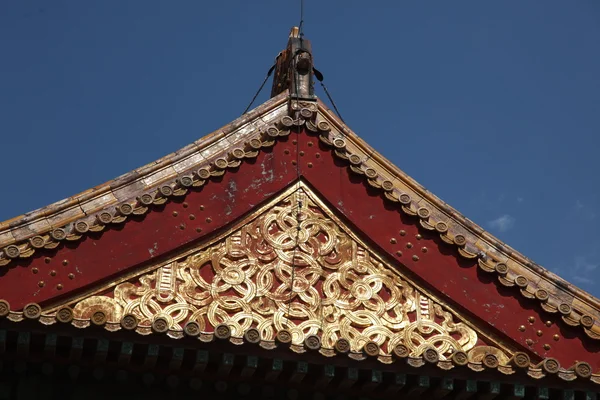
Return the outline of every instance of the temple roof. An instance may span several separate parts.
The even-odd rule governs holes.
[[[144,321],[127,310],[106,311],[121,291],[157,276],[171,262],[183,262],[185,257],[237,239],[243,226],[300,189],[321,205],[321,212],[337,222],[340,231],[357,232],[356,244],[388,267],[387,271],[400,271],[401,277],[427,299],[435,298],[441,316],[448,309],[480,337],[490,338],[476,344],[485,348],[477,358],[464,358],[440,350],[427,354],[427,346],[416,352],[404,353],[399,343],[378,337],[355,342],[356,334],[317,338],[325,352],[335,352],[338,339],[349,340],[352,354],[373,353],[387,363],[396,357],[439,363],[441,368],[470,363],[471,369],[498,368],[507,374],[524,367],[533,378],[556,373],[564,379],[586,378],[599,383],[600,304],[599,300],[528,259],[468,219],[413,180],[363,141],[311,92],[312,81],[306,84],[304,96],[290,86],[262,105],[220,129],[168,156],[79,194],[0,224],[0,314],[15,322],[35,318],[44,323],[69,322],[77,326],[104,325],[110,330],[137,329],[142,333],[167,332],[174,336],[192,333],[201,336],[206,327],[178,321],[177,327],[161,311]],[[275,330],[258,332],[266,348],[273,345],[284,330],[293,338],[278,341],[302,347],[320,331],[316,328],[309,335],[295,336],[290,326],[273,324]],[[220,332],[234,340],[247,340],[251,325],[232,327],[215,319],[207,329],[207,341]],[[452,333],[446,333],[445,341],[455,340]],[[367,349],[367,343],[377,343],[377,349]],[[290,51],[291,58],[304,54]],[[104,313],[95,321],[97,311]]]

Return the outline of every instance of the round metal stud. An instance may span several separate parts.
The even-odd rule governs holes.
[[[139,198],[140,203],[144,205],[144,206],[148,206],[152,204],[154,200],[154,198],[152,194],[146,193],[142,195]]]
[[[237,159],[243,159],[245,156],[245,152],[243,149],[239,148],[236,148],[231,151],[232,158],[233,157]],[[191,184],[190,185],[191,187]]]
[[[216,338],[221,340],[225,340],[230,338],[231,334],[231,330],[229,326],[225,324],[220,324],[215,327],[214,333]]]
[[[524,325],[520,325],[522,326],[519,326],[518,330],[522,332],[523,332],[527,329],[526,328]]]
[[[99,310],[92,314],[91,319],[90,319],[93,324],[97,326],[100,326],[104,325],[107,321],[107,316],[103,311]]]
[[[307,108],[302,108],[300,111],[300,115],[304,118],[308,119],[312,117],[313,113],[312,111]]]
[[[383,190],[387,192],[391,192],[394,188],[393,182],[392,182],[388,180],[384,180],[381,184]]]
[[[331,129],[331,127],[329,123],[325,121],[321,121],[317,123],[317,127],[319,130],[320,131],[325,132],[329,132]]]
[[[260,139],[256,138],[252,138],[248,143],[248,144],[251,148],[255,150],[259,150],[262,146],[262,143]],[[205,179],[207,178],[202,178]]]
[[[318,350],[321,346],[321,339],[316,335],[310,335],[305,338],[304,343],[306,347],[310,350]]]
[[[430,217],[430,212],[427,208],[423,207],[422,207],[417,210],[417,213],[421,219],[426,219]]]
[[[138,320],[136,316],[132,314],[127,314],[121,319],[120,324],[123,329],[128,330],[133,330],[137,328],[138,324]]]
[[[371,168],[367,168],[365,171],[365,176],[370,179],[376,179],[378,175],[377,171],[375,169]]]
[[[572,309],[570,305],[566,303],[561,303],[558,308],[558,311],[562,314],[566,316],[570,315],[572,311]]]
[[[436,349],[432,348],[427,348],[423,353],[423,357],[426,362],[433,364],[437,363],[439,360],[439,355]]]
[[[59,309],[56,313],[56,318],[59,322],[64,323],[70,323],[73,319],[73,311],[70,307],[66,306],[64,306]]]
[[[0,300],[0,318],[2,317],[6,317],[10,312],[10,306],[7,300]]]
[[[111,213],[106,211],[103,211],[97,215],[97,218],[99,222],[106,225],[107,224],[111,223],[113,219],[113,217]]]
[[[530,366],[530,358],[526,353],[522,352],[516,352],[513,357],[514,365],[520,368],[526,368]]]
[[[435,224],[435,228],[439,233],[443,233],[447,232],[448,228],[448,225],[444,222],[439,222]]]
[[[184,329],[184,331],[185,335],[191,337],[195,337],[199,335],[201,331],[201,327],[200,326],[197,322],[193,321],[189,321],[185,324]]]
[[[157,333],[164,333],[168,331],[169,327],[169,323],[167,318],[163,316],[158,316],[156,317],[155,317],[152,323],[152,329]]]
[[[341,338],[336,341],[335,346],[335,350],[339,353],[344,354],[349,352],[351,348],[350,342],[345,338]]]
[[[277,138],[275,137],[279,136],[280,131],[274,126],[270,126],[266,129],[266,133],[269,137],[273,138]],[[223,168],[225,167],[221,167],[219,168]]]
[[[205,167],[204,167],[197,170],[197,174],[201,179],[205,180],[209,178],[210,178],[211,174],[209,169]],[[252,144],[252,141],[251,142]],[[259,142],[260,144],[260,141]]]
[[[535,292],[535,296],[538,300],[543,301],[544,301],[548,300],[549,296],[549,294],[547,290],[543,289],[539,289]]]
[[[37,319],[40,317],[42,310],[40,306],[38,304],[34,303],[29,303],[24,307],[23,312],[23,316],[28,319]]]
[[[261,338],[260,331],[256,328],[250,328],[245,332],[244,337],[247,343],[256,344],[260,342]]]
[[[350,163],[354,165],[360,165],[362,161],[361,157],[359,155],[355,154],[351,154],[348,158]]]
[[[45,244],[46,241],[45,240],[42,236],[35,236],[29,239],[31,246],[37,249],[42,248]]]
[[[466,245],[466,239],[464,235],[461,235],[459,234],[454,237],[454,243],[459,246],[463,246]]]
[[[500,275],[503,276],[505,276],[508,272],[508,266],[504,263],[497,263],[495,267],[496,272]]]
[[[520,287],[521,288],[526,288],[528,285],[528,279],[524,276],[520,275],[516,277],[515,277],[514,281],[516,285]]]
[[[397,357],[402,358],[407,358],[410,353],[410,351],[406,345],[402,344],[398,344],[393,348],[393,352]]]
[[[574,370],[577,376],[581,378],[587,379],[591,377],[592,373],[592,369],[591,365],[585,362],[577,362],[574,367]]]
[[[364,345],[363,349],[366,354],[371,357],[374,357],[379,355],[379,345],[373,341],[369,342],[368,342]]]
[[[119,213],[125,216],[131,215],[133,211],[133,207],[130,204],[126,203],[124,203],[118,206]]]
[[[584,315],[580,318],[580,322],[583,327],[590,329],[594,324],[594,319],[592,316],[588,315]]]
[[[168,197],[172,195],[173,193],[173,189],[168,185],[164,185],[159,188],[159,190],[160,194],[165,197]]]
[[[214,161],[214,165],[219,169],[223,169],[227,168],[228,164],[229,164],[227,160],[224,158],[219,158]]]
[[[58,229],[54,229],[51,233],[51,237],[55,240],[59,241],[65,239],[67,235],[65,229],[61,228],[56,228]]]
[[[410,204],[411,203],[411,199],[410,195],[404,193],[399,196],[399,201],[401,204],[406,206]]]
[[[77,221],[74,225],[74,227],[75,231],[79,234],[83,234],[89,231],[89,224],[85,221]]]
[[[463,351],[456,351],[452,356],[452,360],[456,365],[460,366],[464,366],[468,364],[468,358],[467,354]]]
[[[549,344],[544,344],[543,346],[544,350],[548,351],[549,349],[550,351],[551,347]]]
[[[288,116],[283,116],[280,121],[283,126],[287,128],[289,128],[293,126],[294,125],[294,121],[292,117]]]
[[[559,364],[558,360],[557,360],[553,358],[547,358],[543,360],[542,365],[543,370],[547,372],[548,373],[553,374],[558,372],[560,368],[560,364]]]
[[[18,246],[14,245],[8,245],[4,250],[4,252],[7,257],[8,258],[13,259],[19,257],[20,253],[20,250]]]
[[[488,354],[484,356],[483,360],[483,364],[485,367],[493,369],[498,367],[499,363],[499,361],[497,357],[493,354]]]
[[[292,335],[291,334],[288,330],[284,329],[277,332],[276,337],[277,341],[283,344],[287,344],[291,343],[292,339]]]

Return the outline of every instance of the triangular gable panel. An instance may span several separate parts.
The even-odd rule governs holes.
[[[48,323],[73,320],[76,325],[105,324],[108,329],[133,328],[142,333],[167,330],[171,335],[196,334],[207,340],[214,334],[231,335],[232,340],[287,341],[298,351],[311,345],[329,353],[337,345],[358,359],[368,353],[387,363],[395,357],[416,357],[414,363],[439,360],[441,368],[468,362],[472,368],[497,368],[506,373],[525,366],[533,377],[556,373],[564,379],[587,378],[600,381],[598,329],[598,301],[547,272],[498,241],[425,190],[365,144],[318,101],[297,102],[282,94],[211,136],[161,160],[89,192],[4,224],[0,236],[3,269],[0,278],[0,315],[15,321],[28,318]],[[293,228],[294,215],[273,217],[273,211],[285,208],[284,198],[300,209],[314,203],[304,214],[318,215],[315,225],[297,230],[298,247]],[[283,236],[267,229],[259,239],[253,224],[271,216],[278,229],[293,227]],[[342,253],[354,272],[344,275],[329,267]],[[254,266],[277,253],[279,268]],[[194,270],[183,266],[190,256],[201,264]],[[167,302],[140,300],[146,295],[162,296]],[[285,281],[299,292],[295,296],[285,293]],[[250,250],[254,253],[253,262],[239,264]],[[188,294],[169,295],[174,288],[187,288]],[[257,303],[248,309],[245,295]],[[248,286],[248,267],[255,281]],[[189,325],[191,311],[199,315]],[[244,229],[239,221],[253,221]],[[284,253],[277,246],[297,251]],[[278,236],[270,243],[265,237]]]
[[[476,369],[501,367],[508,373],[515,367],[529,367],[530,361],[526,353],[517,353],[499,341],[488,337],[455,311],[445,307],[441,301],[409,280],[381,258],[347,226],[332,213],[304,183],[298,182],[267,204],[241,220],[223,235],[148,268],[139,275],[118,280],[97,291],[44,312],[41,318],[44,323],[69,322],[80,328],[103,324],[110,332],[121,329],[136,330],[139,334],[166,333],[172,337],[199,336],[202,341],[227,338],[239,344],[245,341],[258,342],[265,348],[274,348],[275,342],[288,343],[296,353],[318,348],[326,357],[348,352],[355,360],[371,356],[389,364],[396,358],[414,358],[416,363],[437,363],[446,368],[452,367],[451,359],[458,364],[469,364]]]

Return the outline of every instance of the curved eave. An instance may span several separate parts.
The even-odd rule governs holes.
[[[250,139],[287,113],[286,102],[289,94],[282,93],[225,126],[203,137],[178,151],[130,172],[108,182],[42,208],[0,223],[0,248],[4,249],[0,254],[0,266],[8,264],[11,258],[17,258],[44,246],[51,241],[64,240],[70,233],[79,234],[97,224],[97,216],[107,209],[118,218],[119,210],[115,214],[111,209],[129,203],[133,209],[140,206],[139,197],[145,193],[156,191],[162,186],[179,178],[194,173],[194,168],[214,162],[224,150],[237,147],[245,148]],[[70,226],[76,221],[85,221],[87,228],[82,224],[79,231],[76,226]],[[18,255],[15,248],[19,249]]]
[[[372,148],[350,129],[326,106],[319,99],[318,106],[321,116],[331,124],[333,128],[326,139],[334,148],[336,156],[349,161],[348,167],[353,172],[362,176],[372,186],[380,189],[386,200],[401,205],[402,212],[419,218],[420,225],[426,230],[438,232],[442,240],[457,247],[460,255],[466,258],[477,259],[480,268],[487,273],[495,274],[502,285],[515,288],[525,298],[537,300],[544,310],[551,313],[559,313],[566,324],[572,326],[582,326],[586,334],[593,339],[600,339],[600,300],[540,266],[489,233],[430,192]]]

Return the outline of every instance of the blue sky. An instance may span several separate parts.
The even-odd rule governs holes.
[[[348,125],[390,160],[459,211],[535,261],[598,296],[600,291],[595,285],[600,277],[600,137],[600,2],[593,0],[568,1],[544,0],[488,2],[474,1],[305,1],[305,34],[313,43],[315,61]],[[180,148],[238,117],[254,94],[278,52],[285,46],[290,27],[299,23],[299,1],[86,1],[45,1],[4,1],[0,3],[0,167],[3,184],[0,199],[0,221],[33,210],[104,182]],[[268,87],[257,102],[266,101]]]

